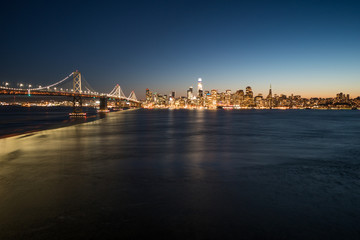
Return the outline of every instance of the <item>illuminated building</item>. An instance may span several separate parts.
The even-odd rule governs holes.
[[[187,98],[188,100],[192,100],[193,98],[193,87],[190,87],[187,91]]]
[[[246,89],[245,99],[245,103],[246,107],[253,107],[254,105],[253,91],[252,90],[250,86],[247,86]]]
[[[265,106],[264,107],[264,102],[263,97],[261,93],[259,93],[254,99],[256,107],[259,108],[264,108]]]
[[[225,105],[229,106],[230,104],[231,106],[231,90],[226,90],[225,95]]]
[[[147,87],[146,92],[146,103],[150,103],[152,100],[152,93]]]
[[[217,90],[213,89],[212,91],[211,89],[211,93],[209,101],[209,107],[212,108],[216,108],[217,104],[217,99],[218,97]]]
[[[268,103],[268,107],[271,109],[273,107],[273,103],[272,99],[273,101],[272,92],[271,83],[270,86],[269,93],[267,97]]]
[[[202,79],[200,78],[198,78],[198,97],[203,97],[203,90]]]
[[[253,98],[253,92],[251,87],[249,86],[247,86],[246,89],[246,97],[251,98]]]

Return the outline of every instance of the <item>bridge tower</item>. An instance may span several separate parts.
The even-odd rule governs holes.
[[[126,97],[121,88],[119,84],[118,83],[110,93],[109,96],[111,96],[115,97],[115,105],[117,109],[119,109],[123,107],[125,107],[125,102],[127,98]]]
[[[115,87],[116,91],[115,89],[114,95],[115,95],[119,98],[116,98],[115,103],[116,108],[119,110],[123,107],[121,106],[125,104],[120,103],[122,102],[122,98],[124,95],[124,93],[123,93],[121,88],[119,84],[118,83]]]
[[[107,103],[108,99],[107,96],[102,96],[100,99],[100,110],[99,108],[98,112],[109,112],[108,108],[107,107]]]
[[[73,98],[73,113],[70,113],[71,116],[82,117],[86,116],[86,113],[83,113],[82,105],[82,101],[81,92],[82,94],[81,85],[81,73],[78,71],[77,71],[73,73],[73,93],[74,91]]]

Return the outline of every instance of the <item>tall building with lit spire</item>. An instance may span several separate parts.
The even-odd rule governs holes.
[[[272,91],[271,84],[270,85],[269,93],[267,97],[267,98],[269,102],[269,107],[271,110],[272,106],[272,99],[273,99],[272,95]]]
[[[203,96],[203,90],[202,79],[200,78],[198,78],[198,96],[201,97]]]

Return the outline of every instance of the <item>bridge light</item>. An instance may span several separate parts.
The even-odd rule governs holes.
[[[10,84],[7,82],[5,82],[5,86],[8,86]]]
[[[27,86],[30,88],[33,86],[30,84]]]

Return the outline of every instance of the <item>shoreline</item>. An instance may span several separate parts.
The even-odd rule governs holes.
[[[210,111],[217,110],[226,110],[235,111],[254,110],[262,110],[260,111],[267,110],[312,110],[316,110],[314,111],[321,110],[327,110],[331,111],[344,110],[360,110],[360,108],[353,109],[351,108],[270,108],[233,108],[229,107],[213,108],[177,108],[160,107],[156,108],[144,108],[142,109],[153,110],[202,110],[212,110]]]
[[[97,115],[93,115],[93,116],[87,118],[91,119],[94,118],[93,120],[80,122],[79,120],[84,120],[81,118],[77,118],[79,119],[74,118],[75,120],[74,122],[70,122],[66,125],[61,124],[61,123],[45,128],[35,129],[17,133],[2,135],[0,135],[0,140],[6,139],[17,138],[21,138],[34,135],[35,134],[44,131],[60,129],[66,128],[89,123],[93,123],[103,119],[107,117],[106,116],[96,119]],[[130,110],[138,110],[136,109],[129,109],[127,110],[117,111],[105,113],[97,113],[100,114],[111,114],[124,112]],[[69,119],[70,121],[70,116]]]

